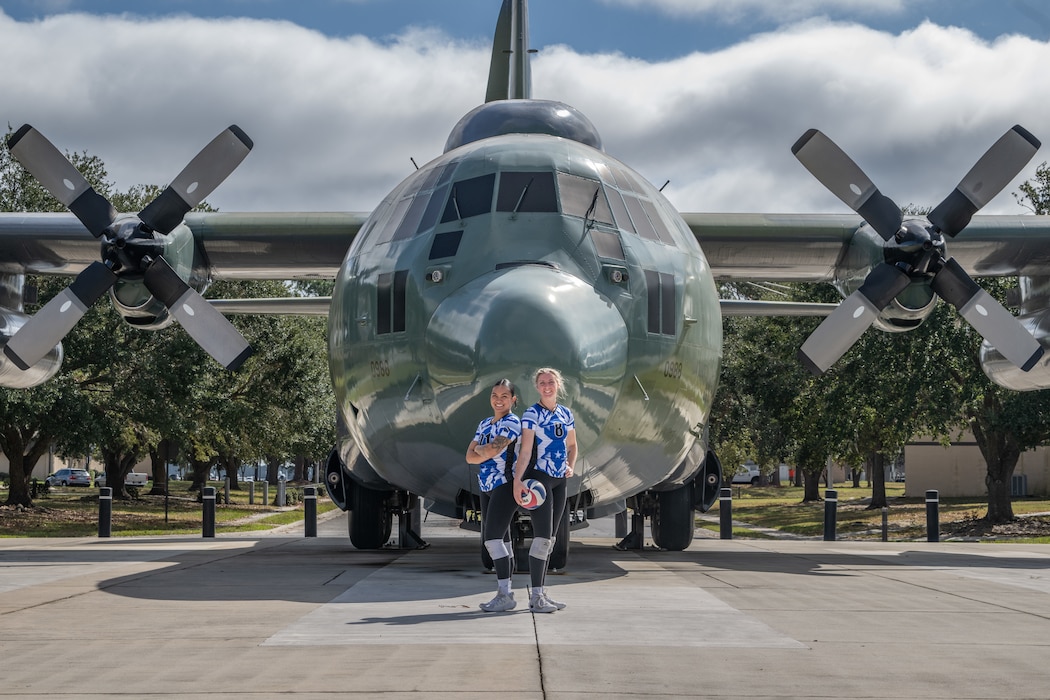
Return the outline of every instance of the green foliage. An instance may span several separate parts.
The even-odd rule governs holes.
[[[865,461],[869,469],[896,455],[908,441],[921,434],[946,442],[967,427],[972,431],[987,463],[988,521],[1001,522],[1013,518],[1008,485],[1020,452],[1050,441],[1049,391],[1015,392],[998,387],[985,376],[978,359],[982,339],[949,305],[940,302],[923,325],[909,333],[888,333],[870,330],[821,378],[813,379],[796,372],[795,352],[818,321],[801,319],[733,318],[725,319],[725,360],[713,427],[713,441],[728,465],[753,456],[761,465],[768,456],[787,451],[796,465],[807,474],[819,474],[829,456],[852,467]],[[1050,214],[1050,168],[1044,162],[1014,196],[1021,205],[1038,214]],[[839,295],[827,285],[788,285],[779,291],[798,301],[840,301]],[[770,298],[771,287],[738,285],[722,287],[723,297]],[[1003,303],[1017,279],[992,278],[976,281]],[[882,505],[881,482],[875,479],[872,506]],[[906,214],[923,215],[930,209],[909,204]]]
[[[1030,180],[1020,185],[1020,192],[1013,194],[1019,204],[1035,214],[1045,215],[1050,213],[1050,168],[1045,160],[1037,169],[1034,180]]]
[[[128,326],[105,298],[93,306],[63,342],[66,357],[58,377],[31,390],[0,390],[0,447],[17,465],[27,464],[25,473],[12,469],[17,485],[9,493],[8,502],[31,503],[27,487],[32,467],[51,444],[60,456],[101,455],[107,466],[107,476],[120,484],[124,472],[168,437],[184,446],[184,456],[203,463],[256,459],[268,454],[320,456],[326,454],[334,440],[334,402],[326,361],[326,326],[323,319],[283,317],[236,317],[232,320],[256,350],[237,374],[227,372],[204,353],[176,322],[160,331],[146,331]],[[64,207],[40,186],[4,149],[0,149],[0,211],[64,211]],[[138,212],[163,190],[157,185],[137,185],[124,192],[115,192],[101,159],[84,154],[67,156],[99,193],[108,198],[119,212]],[[294,283],[270,282],[220,282],[211,286],[207,297],[266,297],[331,293],[331,282]],[[29,281],[38,286],[41,306],[70,283],[66,277],[37,277]],[[196,209],[213,211],[206,202]],[[32,314],[39,306],[25,309]]]

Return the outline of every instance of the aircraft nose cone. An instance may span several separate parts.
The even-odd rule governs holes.
[[[568,387],[605,387],[619,383],[626,369],[627,351],[627,331],[623,318],[615,306],[586,283],[566,273],[540,265],[522,265],[481,277],[456,291],[441,303],[432,317],[426,333],[427,352],[430,376],[436,387],[463,386],[507,377],[522,387],[531,387],[532,371],[547,366],[561,370]]]

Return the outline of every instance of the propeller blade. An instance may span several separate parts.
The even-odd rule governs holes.
[[[897,267],[886,263],[881,263],[872,270],[860,288],[840,303],[838,307],[820,324],[801,346],[797,357],[817,377],[825,372],[858,340],[886,306],[909,285],[910,277]]]
[[[1039,342],[1029,333],[1015,316],[978,285],[971,278],[954,259],[949,259],[933,278],[930,286],[938,295],[957,308],[960,314],[977,332],[1006,358],[1024,371],[1028,371],[1034,367],[1045,352]]]
[[[792,153],[824,186],[854,211],[861,215],[885,240],[891,240],[900,228],[903,218],[899,207],[889,198],[883,195],[856,163],[829,138],[817,129],[809,129],[792,147]]]
[[[4,347],[4,351],[14,364],[24,371],[38,362],[65,337],[86,312],[89,307],[116,282],[117,275],[102,262],[95,262],[80,273],[71,285],[54,297],[20,328]]]
[[[191,337],[210,355],[227,369],[235,372],[252,353],[252,348],[234,326],[195,291],[185,283],[163,258],[157,258],[144,272],[144,283],[148,290],[167,307]]]
[[[36,179],[41,185],[72,212],[96,238],[100,237],[106,228],[116,219],[117,213],[107,199],[95,191],[84,177],[52,143],[32,126],[25,124],[7,140],[8,150]]]
[[[954,237],[968,225],[973,215],[995,197],[1017,176],[1041,146],[1039,140],[1021,126],[1016,125],[1008,131],[980,158],[950,195],[931,211],[927,219],[947,236]]]
[[[235,170],[252,149],[253,143],[244,131],[235,125],[232,125],[206,145],[161,194],[139,213],[139,217],[150,229],[167,234],[181,223],[186,213],[198,205]]]

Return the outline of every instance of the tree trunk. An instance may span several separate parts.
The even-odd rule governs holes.
[[[203,461],[193,458],[190,464],[192,476],[192,480],[188,490],[191,491],[198,491],[203,496],[203,488],[206,486],[211,466],[211,462],[207,460]]]
[[[175,446],[170,439],[162,439],[158,444],[155,449],[150,451],[152,477],[153,485],[149,495],[166,495],[168,491],[168,464],[176,454]]]
[[[20,505],[26,507],[33,507],[30,485],[32,473],[38,461],[47,451],[51,437],[44,438],[38,437],[26,441],[20,431],[12,428],[4,433],[2,444],[4,454],[8,457],[10,485],[6,505],[11,506]]]
[[[979,448],[986,462],[986,471],[985,482],[988,493],[988,510],[985,518],[989,523],[998,524],[1009,522],[1015,519],[1010,492],[1011,479],[1021,452],[1018,440],[1009,430],[995,428],[984,424],[979,420],[975,420],[970,424]]]
[[[126,453],[104,449],[102,451],[104,467],[106,478],[106,486],[112,488],[113,499],[131,500],[131,495],[127,490],[125,483],[126,477],[139,459],[139,455],[135,453]]]
[[[888,507],[885,484],[885,473],[886,457],[880,451],[873,451],[868,455],[867,464],[867,468],[872,487],[872,498],[867,510],[880,509],[884,507]]]
[[[816,470],[806,469],[804,472],[804,493],[803,502],[808,502],[821,501],[820,490],[820,486],[822,470]]]
[[[242,465],[242,460],[238,457],[231,454],[219,456],[224,466],[225,475],[229,478],[231,489],[240,490],[239,474],[239,470]]]

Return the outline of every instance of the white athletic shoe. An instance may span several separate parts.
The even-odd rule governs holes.
[[[493,599],[488,602],[479,604],[479,607],[485,612],[503,612],[512,610],[516,607],[516,603],[513,592],[506,594],[498,593]]]
[[[533,594],[530,599],[529,607],[531,612],[538,613],[553,613],[559,609],[543,594]]]
[[[557,601],[551,597],[545,590],[543,595],[550,604],[554,606],[559,610],[566,609],[566,604],[562,602]]]

